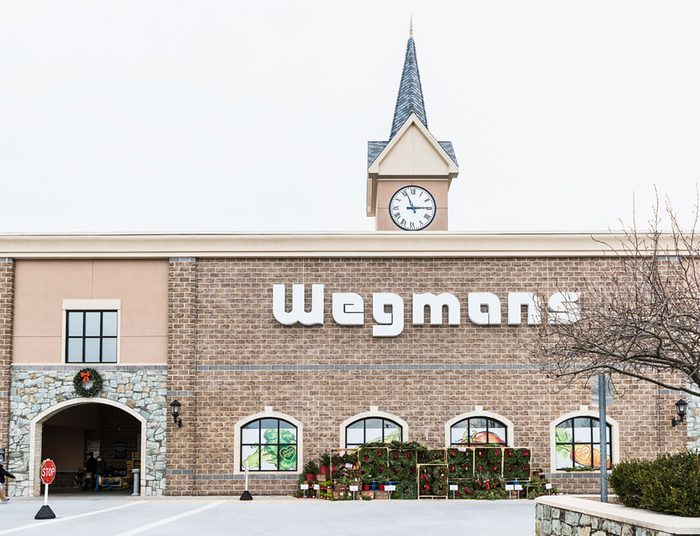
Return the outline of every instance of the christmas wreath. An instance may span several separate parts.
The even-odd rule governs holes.
[[[94,368],[86,368],[81,370],[74,376],[73,383],[76,393],[82,397],[95,397],[101,390],[103,383],[101,375]]]

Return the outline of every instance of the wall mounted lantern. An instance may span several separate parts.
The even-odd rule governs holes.
[[[687,410],[688,403],[683,399],[679,399],[675,404],[678,416],[678,418],[672,418],[672,426],[676,426],[681,423],[684,422]]]
[[[182,427],[182,419],[179,417],[181,404],[178,400],[173,400],[170,404],[171,410],[171,414],[173,418],[173,422],[176,424],[178,428]]]

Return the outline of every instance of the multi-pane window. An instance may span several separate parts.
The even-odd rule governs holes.
[[[507,426],[503,423],[495,419],[483,417],[469,417],[458,422],[451,426],[450,433],[450,441],[452,446],[470,445],[508,445],[508,439]]]
[[[276,418],[263,418],[252,421],[241,427],[240,458],[240,470],[261,471],[297,471],[297,427],[285,420]]]
[[[397,423],[389,419],[383,418],[375,418],[371,417],[358,420],[347,426],[345,432],[345,446],[349,448],[356,447],[370,443],[386,443],[403,440],[403,431],[401,426]]]
[[[90,310],[86,311],[66,311],[66,363],[117,363],[117,333],[118,315],[117,311],[101,311]]]
[[[566,420],[557,425],[555,429],[555,438],[556,470],[577,469],[600,469],[600,442],[599,419],[592,417],[575,417]],[[606,439],[607,447],[607,466],[612,467],[611,455],[612,451],[611,439],[611,425],[606,425],[607,435]]]

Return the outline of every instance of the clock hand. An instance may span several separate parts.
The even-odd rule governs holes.
[[[407,195],[409,203],[409,207],[408,208],[414,212],[414,215],[416,212],[416,206],[415,208],[411,200],[410,195]]]

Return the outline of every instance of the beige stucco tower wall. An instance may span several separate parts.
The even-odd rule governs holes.
[[[433,195],[436,205],[436,212],[434,220],[426,229],[432,231],[448,231],[448,194],[452,179],[458,175],[458,167],[418,118],[416,114],[412,114],[407,121],[368,169],[367,192],[367,215],[375,217],[375,229],[381,231],[394,231],[401,230],[393,223],[389,210],[390,199],[395,192],[408,185],[416,185],[425,188]]]

